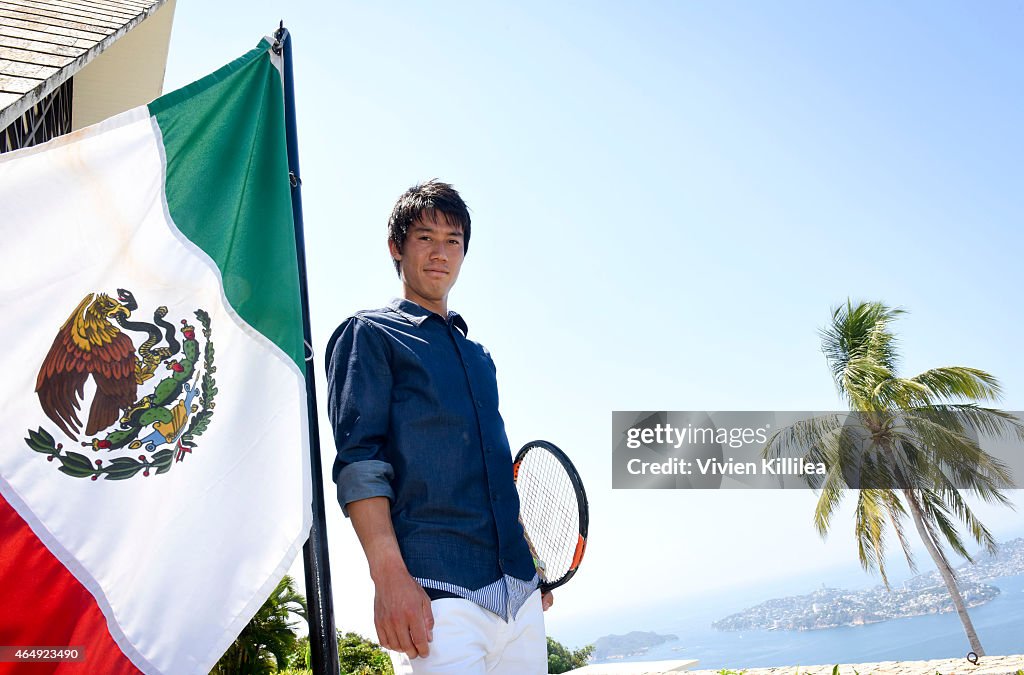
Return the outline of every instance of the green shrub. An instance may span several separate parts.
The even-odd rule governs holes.
[[[548,673],[555,674],[565,673],[570,670],[586,666],[589,659],[594,649],[594,645],[588,645],[580,649],[573,651],[548,636],[547,640],[548,662]]]
[[[345,675],[394,675],[390,659],[386,652],[376,643],[365,638],[354,632],[349,632],[341,635],[339,631],[338,649],[341,672]]]

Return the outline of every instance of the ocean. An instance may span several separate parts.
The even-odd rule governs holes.
[[[633,629],[675,635],[680,639],[651,648],[645,655],[615,661],[640,661],[670,659],[699,659],[699,668],[727,668],[735,670],[756,667],[809,665],[894,660],[915,660],[963,657],[970,651],[961,623],[955,613],[904,618],[869,625],[809,631],[754,631],[722,632],[710,628],[711,622],[732,613],[720,607],[690,607],[657,613],[657,626],[636,625]],[[968,610],[987,654],[1024,654],[1024,574],[984,581],[1001,589],[1000,595],[988,604]]]

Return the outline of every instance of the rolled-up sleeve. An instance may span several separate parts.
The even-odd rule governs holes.
[[[332,474],[337,485],[338,499],[344,514],[348,516],[347,505],[354,501],[381,496],[394,500],[392,485],[393,469],[386,452],[388,433],[392,380],[386,345],[374,327],[355,316],[340,326],[328,347],[327,363],[328,411],[333,430],[337,452]]]

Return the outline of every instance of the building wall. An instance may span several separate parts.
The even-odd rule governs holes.
[[[157,12],[118,40],[94,59],[74,76],[74,95],[72,109],[72,129],[76,130],[155,99],[163,93],[163,81],[175,5],[175,0],[168,0]]]

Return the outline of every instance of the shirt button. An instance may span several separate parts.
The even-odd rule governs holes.
[[[482,408],[483,407],[483,403],[481,400],[477,400],[476,402],[478,407]]]
[[[497,493],[493,492],[492,491],[491,496],[492,501],[496,501],[498,500],[498,496]]]

